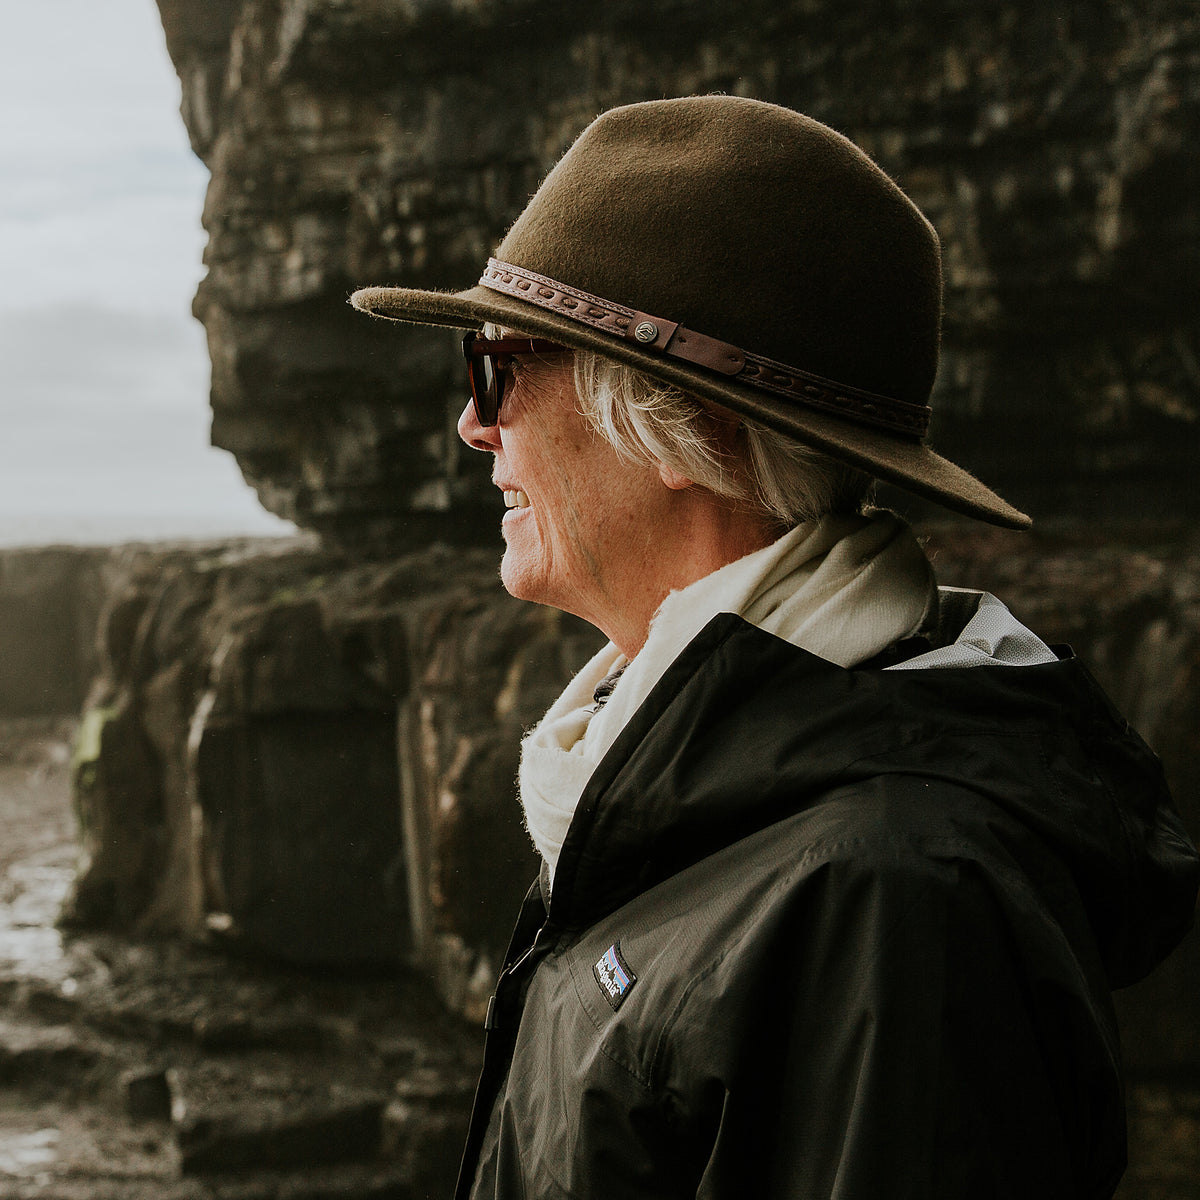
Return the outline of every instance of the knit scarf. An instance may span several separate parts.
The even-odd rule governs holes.
[[[868,659],[919,628],[937,593],[929,563],[907,525],[891,513],[877,512],[865,517],[830,517],[796,527],[776,541],[667,596],[653,618],[645,645],[630,661],[610,642],[583,667],[523,742],[518,784],[528,832],[552,874],[579,798],[595,768],[668,666],[717,613],[735,613],[762,629],[840,666],[848,667]],[[598,706],[593,697],[598,684],[618,671],[622,672],[605,704]]]

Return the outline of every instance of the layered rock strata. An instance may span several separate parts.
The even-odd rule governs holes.
[[[345,541],[393,547],[486,539],[497,507],[480,457],[461,454],[451,429],[463,397],[453,335],[370,322],[346,309],[348,291],[367,282],[455,288],[474,283],[489,251],[552,163],[595,113],[618,102],[722,90],[798,107],[848,133],[904,185],[935,223],[943,240],[947,287],[944,360],[935,398],[935,442],[1037,516],[1196,513],[1194,467],[1200,447],[1200,15],[1176,0],[1141,3],[1012,0],[997,6],[746,0],[732,19],[727,4],[671,0],[570,7],[541,0],[221,0],[159,0],[169,47],[183,83],[183,118],[212,176],[204,219],[211,238],[196,311],[207,327],[213,365],[213,441],[233,451],[268,508]]]

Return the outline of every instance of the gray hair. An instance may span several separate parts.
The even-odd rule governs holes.
[[[874,480],[871,475],[755,421],[740,418],[737,448],[730,454],[716,440],[713,416],[701,401],[630,366],[592,352],[575,351],[574,363],[575,386],[582,414],[591,426],[626,459],[664,464],[717,496],[756,508],[786,529],[830,513],[860,513],[869,499]]]

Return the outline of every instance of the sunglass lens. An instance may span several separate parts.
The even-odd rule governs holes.
[[[481,425],[490,426],[496,424],[498,417],[500,394],[500,378],[491,355],[484,354],[475,359],[474,365],[477,381],[475,389],[475,397],[476,409]]]
[[[474,352],[474,343],[480,336],[476,331],[464,335],[463,350],[467,364],[473,403],[478,421],[483,427],[494,426],[497,422],[501,396],[502,381],[495,367],[495,361],[492,356]]]

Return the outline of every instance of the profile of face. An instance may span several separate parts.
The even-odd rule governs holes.
[[[621,612],[640,609],[654,565],[656,547],[668,534],[678,492],[688,484],[653,464],[627,461],[590,426],[579,409],[570,354],[518,355],[508,360],[506,386],[497,425],[482,427],[470,402],[458,421],[458,434],[469,446],[494,454],[493,483],[504,491],[507,505],[501,528],[506,546],[501,569],[502,582],[513,596],[562,609],[589,620],[614,638]]]

